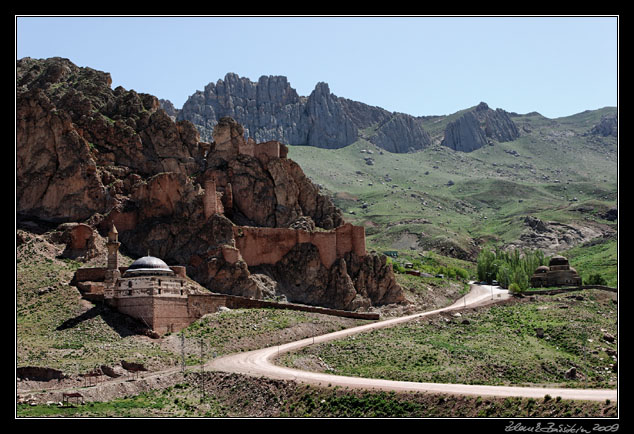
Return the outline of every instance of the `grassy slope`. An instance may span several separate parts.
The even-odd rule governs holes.
[[[616,305],[613,301],[614,296],[602,291],[584,291],[557,296],[539,296],[537,301],[525,301],[468,312],[457,318],[439,316],[354,336],[342,340],[316,345],[282,357],[281,362],[289,366],[307,365],[307,360],[320,360],[329,372],[344,375],[407,381],[503,385],[551,385],[565,387],[585,387],[604,388],[615,387],[617,377],[610,367],[614,361],[607,351],[617,349],[617,341],[610,343],[603,339],[605,332],[616,336]],[[572,381],[563,374],[573,366],[577,368],[578,377]],[[544,336],[540,339],[535,332],[542,328]]]
[[[556,397],[545,397],[541,399],[460,397],[443,395],[375,392],[347,390],[338,388],[320,388],[273,380],[259,379],[234,374],[208,373],[205,379],[207,394],[202,398],[196,374],[190,375],[187,382],[163,389],[145,392],[135,396],[118,399],[108,402],[92,402],[77,406],[62,408],[55,405],[18,405],[17,417],[255,417],[367,417],[384,418],[407,417],[464,418],[481,417],[617,417],[616,403],[560,400]]]
[[[347,147],[335,150],[296,146],[289,146],[289,157],[298,162],[309,177],[333,197],[349,222],[366,225],[368,248],[387,250],[426,250],[440,244],[454,245],[468,251],[474,249],[474,242],[504,244],[515,241],[523,229],[523,218],[528,214],[545,220],[566,223],[588,220],[609,224],[600,216],[617,202],[617,168],[616,139],[584,135],[605,114],[615,109],[608,108],[557,119],[548,119],[536,114],[517,116],[513,118],[522,133],[520,138],[512,142],[493,144],[469,153],[455,152],[441,146],[433,146],[420,152],[409,154],[380,153],[380,149],[362,139]],[[443,126],[449,118],[439,118],[427,122]],[[366,157],[374,158],[374,165],[366,165]],[[361,151],[372,150],[372,155]]]

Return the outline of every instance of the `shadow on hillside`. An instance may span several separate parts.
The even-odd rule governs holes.
[[[56,328],[57,332],[73,328],[86,321],[99,317],[121,337],[125,337],[137,335],[147,335],[148,331],[147,327],[140,322],[127,316],[114,311],[102,304],[97,304],[85,312],[73,318],[68,319]]]

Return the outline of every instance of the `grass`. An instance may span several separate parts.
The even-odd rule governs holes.
[[[246,351],[272,345],[284,343],[318,334],[336,331],[344,328],[368,323],[370,321],[345,318],[339,318],[307,312],[266,308],[262,309],[237,309],[209,315],[195,321],[177,335],[184,336],[187,341],[191,343],[191,348],[186,351],[191,357],[189,364],[198,364],[200,360],[200,350],[199,341],[203,341],[203,359],[208,360],[214,357],[239,351]],[[311,324],[310,329],[302,326],[307,324]]]
[[[564,252],[565,256],[569,258],[570,263],[578,272],[585,283],[591,274],[599,274],[604,278],[608,286],[617,287],[618,281],[618,240],[614,238],[608,239],[597,239]]]
[[[463,397],[433,394],[360,391],[328,387],[316,387],[289,382],[254,378],[235,374],[207,373],[205,377],[206,393],[202,395],[197,375],[190,374],[185,382],[172,386],[106,402],[91,402],[65,407],[55,405],[17,405],[16,412],[18,418],[71,417],[102,418],[107,417],[268,417],[295,418],[314,417],[337,418],[378,418],[441,417],[448,418],[465,417],[470,418],[481,417],[616,417],[616,403],[571,401],[547,396],[541,399]]]
[[[304,359],[319,358],[337,374],[404,381],[504,385],[552,385],[566,387],[616,387],[616,374],[611,371],[612,360],[607,350],[616,346],[603,340],[604,331],[616,336],[616,307],[609,296],[600,291],[584,291],[563,296],[539,296],[537,302],[526,301],[500,306],[495,306],[464,314],[459,318],[437,317],[361,334],[341,340],[308,347],[298,352],[284,355],[279,362],[290,367]],[[574,365],[580,376],[575,380],[566,379],[564,373]],[[536,329],[542,329],[545,337],[537,338]],[[574,296],[582,296],[583,300],[576,300]]]
[[[517,239],[523,227],[523,218],[528,215],[564,223],[587,219],[607,224],[599,215],[616,202],[617,187],[616,140],[610,137],[600,138],[584,134],[606,114],[614,109],[607,108],[560,119],[547,119],[538,114],[532,114],[512,117],[523,133],[516,141],[484,147],[470,153],[455,152],[441,146],[434,146],[412,154],[394,154],[384,151],[362,139],[344,148],[332,150],[303,146],[289,146],[289,157],[298,162],[308,176],[333,198],[349,222],[366,226],[369,248],[390,249],[409,244],[416,250],[424,250],[450,244],[468,251],[474,239],[494,240],[498,244],[509,243]],[[434,137],[434,131],[441,132],[452,117],[429,117],[424,123]],[[370,156],[374,159],[374,165],[367,165],[364,158]],[[519,158],[504,151],[519,153]]]

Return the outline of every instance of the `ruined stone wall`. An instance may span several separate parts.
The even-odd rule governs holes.
[[[124,314],[137,319],[142,323],[150,328],[153,328],[154,317],[152,297],[144,296],[129,296],[131,297],[114,298],[106,300],[109,305]]]
[[[220,306],[227,306],[227,295],[221,294],[190,294],[188,298],[188,307],[189,315],[192,322],[206,314],[217,312]]]
[[[343,257],[346,253],[353,252],[359,256],[365,256],[365,231],[363,227],[346,224],[332,231],[316,232],[284,228],[248,227],[242,226],[233,228],[236,245],[242,257],[249,266],[255,266],[265,264],[274,264],[281,260],[295,245],[302,243],[310,243],[318,247],[321,262],[328,269],[339,258]]]
[[[231,309],[250,308],[273,308],[293,310],[318,313],[351,318],[374,320],[379,320],[379,313],[368,313],[354,312],[313,306],[309,306],[289,303],[281,303],[244,297],[220,294],[189,295],[189,313],[192,322],[206,314],[217,312],[220,306],[224,306]]]
[[[267,141],[269,142],[260,143],[254,146],[254,156],[263,162],[267,162],[270,158],[280,158],[280,142],[276,141]]]
[[[104,281],[107,268],[103,267],[94,267],[90,268],[80,268],[76,271],[73,279],[71,284],[75,285],[79,282],[85,282],[89,281],[96,282],[102,282]],[[128,267],[119,267],[120,274],[123,274]]]
[[[232,309],[245,308],[275,308],[311,312],[336,316],[352,318],[374,320],[378,320],[381,316],[377,313],[368,313],[347,311],[336,309],[288,303],[281,303],[237,296],[227,296],[225,306]]]

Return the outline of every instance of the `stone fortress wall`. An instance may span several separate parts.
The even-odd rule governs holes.
[[[237,226],[233,228],[236,245],[240,255],[233,254],[226,248],[225,259],[234,264],[240,257],[250,266],[266,264],[272,265],[279,261],[296,245],[302,243],[310,243],[318,248],[322,264],[328,269],[339,258],[350,252],[354,252],[357,256],[365,256],[365,228],[361,226],[354,226],[348,223],[329,231],[306,231],[302,229]],[[288,148],[278,141],[270,141],[256,144],[252,138],[246,140],[237,133],[241,132],[230,128],[217,128],[214,133],[215,153],[218,157],[233,158],[239,155],[247,155],[256,158],[266,165],[271,159],[287,158]],[[206,219],[217,213],[224,214],[226,204],[231,202],[231,184],[223,180],[209,179],[204,182],[205,195],[203,200],[204,212]],[[217,185],[225,186],[223,192],[217,192]]]
[[[315,231],[311,232],[299,229],[251,227],[237,226],[233,228],[237,248],[248,266],[255,266],[265,264],[274,264],[281,260],[292,248],[301,243],[311,243],[318,248],[321,261],[326,268],[330,268],[336,259],[343,257],[346,253],[353,252],[359,256],[365,256],[365,229],[361,226],[354,226],[348,223],[330,231]]]

